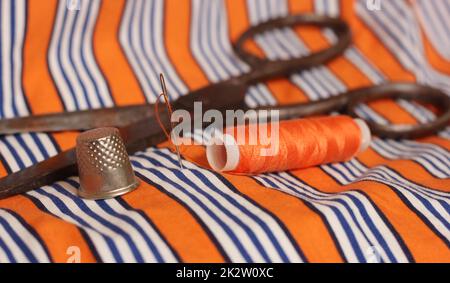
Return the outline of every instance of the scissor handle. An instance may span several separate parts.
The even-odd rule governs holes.
[[[309,102],[278,106],[258,107],[259,110],[263,109],[267,110],[274,109],[279,110],[279,120],[290,119],[315,115],[322,115],[334,111],[344,112],[354,117],[365,119],[373,134],[380,137],[396,139],[413,139],[431,135],[443,129],[449,125],[450,117],[450,97],[446,94],[438,89],[427,86],[410,83],[388,83],[379,85],[355,89],[343,94],[325,99]],[[437,117],[432,121],[421,124],[414,125],[382,124],[371,121],[359,116],[356,110],[357,106],[363,103],[386,98],[395,99],[402,99],[410,101],[417,101],[434,106],[438,111]]]
[[[402,99],[410,101],[415,101],[434,106],[438,111],[437,117],[432,121],[415,125],[381,124],[371,121],[365,119],[373,134],[382,137],[396,139],[411,139],[418,138],[434,134],[448,126],[450,119],[450,97],[440,90],[432,87],[410,83],[389,83],[385,84],[364,88],[354,90],[348,93],[349,101],[346,112],[352,116],[358,117],[356,109],[359,104],[386,98],[395,99]]]
[[[323,64],[340,55],[349,45],[351,41],[351,33],[347,24],[343,21],[339,19],[315,14],[297,14],[267,21],[251,27],[241,35],[233,46],[234,50],[240,59],[249,64],[252,70],[247,74],[243,78],[247,84],[252,84],[264,80],[287,75],[293,72],[303,69]],[[329,47],[302,57],[285,60],[270,60],[256,56],[245,50],[244,45],[246,41],[258,35],[271,30],[285,27],[302,26],[304,25],[330,29],[337,35],[337,41]]]

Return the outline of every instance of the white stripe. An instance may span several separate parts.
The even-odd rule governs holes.
[[[14,63],[13,67],[14,77],[14,87],[15,91],[13,94],[15,97],[15,106],[17,110],[20,117],[29,113],[26,105],[22,87],[22,51],[24,40],[25,28],[26,16],[25,12],[26,8],[26,4],[23,0],[15,1],[15,40],[13,48],[13,53]]]
[[[434,70],[425,57],[424,50],[419,27],[417,21],[414,17],[410,7],[404,3],[399,1],[390,1],[383,4],[383,11],[389,14],[395,19],[401,19],[399,24],[408,23],[403,28],[409,32],[406,34],[398,28],[398,24],[394,23],[388,18],[385,13],[368,13],[360,0],[357,4],[357,11],[363,19],[377,33],[387,46],[399,59],[402,64],[408,69],[415,74],[419,82],[426,83],[443,88],[446,92],[450,92],[449,76]],[[400,41],[400,43],[396,43],[393,38],[389,36],[382,26],[375,22],[373,18],[378,18]],[[410,50],[409,53],[402,50],[402,48]],[[400,9],[401,13],[397,13]]]
[[[427,215],[427,219],[433,218],[433,222],[436,227],[436,225],[444,227],[441,221],[436,218],[433,213],[424,206],[421,203],[410,191],[411,190],[415,191],[416,194],[418,194],[428,201],[435,208],[439,215],[443,216],[445,218],[446,215],[450,216],[443,206],[434,198],[430,198],[427,194],[420,190],[417,190],[418,185],[413,185],[413,187],[408,189],[402,188],[406,186],[402,179],[401,183],[395,179],[391,181],[389,176],[386,176],[384,172],[381,173],[385,178],[373,177],[365,177],[362,179],[366,179],[370,178],[372,181],[374,180],[393,186],[399,190],[402,194],[410,200],[410,201],[418,210]],[[374,170],[369,170],[368,174],[366,173],[367,176],[371,176],[376,169]],[[352,166],[350,163],[348,166]],[[351,179],[355,179],[353,176]],[[437,229],[439,230],[439,226]]]
[[[154,22],[157,29],[154,34],[158,36],[154,38],[156,49],[156,53],[158,57],[166,67],[168,70],[168,76],[181,92],[180,94],[184,94],[188,92],[188,89],[176,72],[173,65],[168,58],[165,48],[164,43],[164,14],[165,16],[164,9],[164,1],[160,0],[153,0],[156,1],[156,8],[159,12],[156,15]]]
[[[10,261],[6,253],[6,251],[4,251],[0,246],[0,263],[10,263]]]
[[[0,234],[6,246],[8,247],[12,254],[15,260],[20,263],[26,263],[30,262],[29,260],[23,252],[22,250],[16,242],[6,230],[3,226],[4,225],[0,224]]]
[[[158,21],[157,16],[161,17],[163,12],[162,8],[163,7],[156,2],[156,11],[151,10],[152,1],[143,1],[143,6],[140,8],[144,10],[142,21],[136,22],[138,25],[143,27],[143,34],[141,34],[143,42],[143,56],[146,64],[154,70],[146,74],[149,77],[155,77],[154,81],[152,80],[154,90],[155,89],[160,89],[159,73],[164,73],[164,70],[156,57],[157,55],[163,62],[163,59],[152,46],[151,42],[163,42],[164,38],[159,37],[163,33],[159,30],[162,29],[161,24],[162,19]],[[175,86],[176,82],[180,80],[173,76],[169,72],[166,76],[166,81],[171,99],[177,98],[180,94],[178,90],[180,87],[179,85]],[[182,86],[183,92],[187,90],[184,86]],[[171,64],[165,62],[166,67]],[[154,12],[157,17],[152,17]]]
[[[66,9],[64,1],[59,1],[59,5],[56,11],[56,16],[55,20],[50,44],[48,53],[49,67],[51,73],[54,81],[58,89],[65,106],[67,110],[72,111],[76,110],[75,103],[74,99],[68,86],[62,74],[59,63],[58,52],[58,43],[61,39],[60,38],[62,31],[62,23],[65,10]]]
[[[165,182],[148,170],[135,167],[136,171],[161,186],[170,193],[174,195],[178,198],[197,214],[197,216],[201,219],[214,235],[217,240],[221,243],[224,250],[233,262],[244,262],[244,259],[231,238],[227,234],[223,228],[214,221],[206,212],[187,196],[178,189],[173,186],[167,182]],[[147,161],[136,157],[131,158],[143,166],[147,163]]]
[[[323,193],[309,186],[305,186],[291,176],[285,173],[279,173],[276,177],[285,179],[300,186],[304,189],[312,193],[321,199],[325,199],[333,201],[342,200],[350,206],[351,211],[355,216],[359,224],[362,228],[362,232],[368,237],[372,244],[376,244],[381,248],[381,244],[366,223],[366,219],[364,218],[353,200],[348,196],[351,195],[359,200],[362,204],[364,208],[363,208],[369,216],[377,230],[384,239],[395,258],[400,262],[406,262],[407,259],[397,240],[375,209],[370,201],[363,195],[357,192],[351,191],[338,194],[333,194]],[[391,262],[384,250],[380,249],[381,255],[385,262]],[[361,251],[366,252],[369,247],[366,247]]]
[[[131,27],[131,44],[134,48],[134,53],[136,57],[140,62],[142,66],[144,74],[146,74],[145,78],[148,82],[150,91],[152,92],[146,93],[148,100],[152,103],[156,101],[157,94],[152,90],[159,89],[154,87],[159,85],[159,80],[157,76],[150,74],[156,74],[152,69],[152,67],[146,60],[144,52],[144,46],[141,46],[140,39],[141,41],[141,34],[140,27],[141,21],[144,21],[146,19],[141,18],[141,10],[144,9],[143,1],[136,1],[136,5],[134,10],[132,11]]]
[[[45,188],[48,193],[56,197],[63,202],[72,212],[80,217],[89,224],[97,230],[99,230],[102,234],[111,238],[118,248],[120,254],[125,262],[137,262],[125,238],[108,227],[98,220],[90,216],[84,211],[72,200],[68,197],[61,193],[53,187],[49,186]],[[101,215],[100,212],[92,208],[92,212],[101,218],[103,218],[104,222],[108,222],[122,230],[121,225],[116,222],[121,222],[116,217],[114,222],[108,221],[105,217],[105,215]],[[60,182],[60,185],[68,191],[71,186],[68,182]],[[88,200],[89,201],[84,201],[87,207],[91,208],[89,202],[93,202]]]
[[[145,261],[148,262],[155,262],[156,260],[151,250],[146,244],[145,240],[142,236],[132,225],[118,217],[111,215],[107,213],[99,206],[97,202],[93,201],[84,201],[84,204],[92,211],[97,215],[104,219],[105,221],[115,225],[121,230],[125,231],[126,233],[136,245],[136,247]],[[67,185],[63,187],[75,197],[79,197],[76,192],[77,190],[71,186]],[[112,202],[109,202],[111,208],[119,206],[116,200],[112,200]]]
[[[36,239],[34,235],[30,233],[28,229],[23,226],[18,220],[6,211],[0,208],[0,217],[4,219],[4,221],[8,222],[12,229],[17,233],[24,243],[30,250],[36,258],[38,262],[49,262],[50,260],[47,255],[44,248],[40,242]]]
[[[125,261],[134,261],[128,246],[123,239],[118,237],[116,233],[112,231],[96,220],[91,218],[72,201],[50,186],[42,187],[43,190],[61,200],[73,214],[77,215],[93,227],[94,228],[87,227],[83,225],[76,220],[62,212],[48,197],[33,190],[27,193],[36,198],[53,214],[68,222],[83,228],[94,243],[98,253],[104,262],[114,262],[115,260],[105,240],[101,235],[108,237],[114,242]],[[58,183],[63,186],[63,181]]]
[[[36,135],[41,142],[43,146],[44,146],[46,151],[49,156],[54,156],[58,153],[53,143],[50,139],[49,135],[40,133],[37,133]]]
[[[396,160],[402,159],[411,160],[415,161],[425,168],[432,174],[436,177],[441,178],[446,178],[449,176],[435,169],[435,164],[441,164],[440,162],[436,163],[429,161],[430,157],[425,153],[419,153],[412,155],[406,155],[401,152],[396,152],[394,149],[394,152],[389,152],[382,146],[386,146],[386,144],[377,140],[373,140],[371,144],[371,148],[372,148],[379,154],[385,158]],[[393,150],[393,148],[388,146],[389,150]],[[433,159],[435,158],[430,158]]]
[[[118,203],[116,199],[108,199],[103,201],[114,211],[120,215],[123,215],[128,217],[135,221],[142,229],[161,254],[163,258],[166,258],[167,262],[175,262],[176,259],[170,249],[157,232],[153,228],[140,214],[135,211],[126,209]],[[97,214],[102,216],[106,220],[111,223],[117,224],[120,227],[132,238],[143,258],[147,262],[155,262],[156,260],[152,252],[146,243],[145,240],[138,230],[126,221],[121,219],[118,217],[107,214],[97,203],[99,202],[85,201],[85,204],[93,211]],[[77,197],[77,190],[71,186],[67,186],[66,188],[73,196]],[[72,178],[74,181],[79,182],[78,178]]]
[[[295,187],[295,195],[309,202],[319,210],[326,215],[330,215],[335,213],[331,211],[331,207],[338,209],[350,227],[356,239],[356,241],[363,253],[370,245],[364,237],[360,229],[356,227],[356,223],[352,220],[350,215],[342,204],[333,202],[326,199],[317,199],[318,197],[311,194],[309,191],[305,190],[306,185],[300,184],[296,184],[300,187]],[[334,228],[339,227],[337,230],[338,231],[342,230],[345,234],[344,238],[342,234],[340,239],[344,241],[348,240],[350,245],[350,242],[344,229],[336,215],[336,222],[331,222],[328,224]],[[287,190],[288,188],[285,184],[280,182],[278,178],[272,176],[270,179],[274,183],[279,187],[282,187]],[[301,190],[307,196],[298,194],[296,190]],[[340,223],[336,227],[335,224]],[[356,257],[354,260],[357,260]],[[352,262],[352,260],[348,261]]]
[[[74,67],[70,61],[72,54],[70,54],[70,48],[74,42],[72,39],[71,34],[72,29],[76,22],[78,16],[78,12],[68,11],[64,4],[60,9],[59,13],[66,13],[66,20],[62,32],[61,47],[59,51],[60,53],[60,62],[62,69],[65,73],[68,78],[70,84],[74,90],[73,94],[75,98],[79,105],[79,109],[86,109],[88,106],[87,102],[84,96],[84,91],[82,87],[81,83],[76,75],[77,73]],[[72,53],[76,48],[75,46],[72,50]]]
[[[11,20],[11,1],[2,1],[0,5],[2,14],[1,17],[2,21],[1,36],[2,45],[1,43],[2,57],[2,82],[3,90],[2,88],[3,96],[2,106],[3,108],[3,114],[5,118],[10,118],[14,116],[12,109],[13,109],[12,100],[13,93],[12,92],[12,86],[11,82],[13,81],[11,71],[10,59],[11,51],[11,28],[10,24]]]
[[[21,134],[21,136],[23,139],[26,145],[33,154],[37,161],[41,161],[44,160],[44,157],[33,138],[32,138],[30,134]]]
[[[244,213],[243,213],[225,198],[220,194],[215,192],[204,184],[198,177],[188,170],[183,172],[187,179],[194,183],[196,187],[206,194],[218,201],[230,214],[237,218],[254,232],[256,236],[268,253],[274,262],[282,262],[276,250],[271,243],[267,235],[258,224]],[[216,205],[211,202],[210,204],[206,197],[198,195],[204,200],[203,203],[207,203],[211,205],[211,209],[216,210],[223,220],[231,229],[235,230],[235,234],[240,236],[240,240],[248,250],[253,258],[258,262],[265,261],[253,242],[241,226],[223,212],[221,208],[216,207]],[[165,168],[162,171],[167,177],[180,183],[183,181],[170,171]],[[162,163],[166,167],[171,166],[168,162],[155,156],[151,157]],[[219,184],[219,180],[210,179],[217,187]],[[225,190],[220,190],[224,193],[227,193],[228,197],[232,195]],[[241,199],[236,197],[236,201],[244,202]],[[198,194],[193,189],[192,192]]]
[[[433,213],[428,210],[410,191],[403,188],[397,184],[383,179],[370,177],[366,177],[364,180],[374,181],[384,183],[389,185],[393,187],[403,195],[419,213],[421,213],[425,219],[429,221],[434,228],[450,242],[450,234],[448,229],[444,226],[442,222],[435,217]],[[438,214],[442,216],[442,213],[446,210],[438,209]],[[427,198],[427,200],[433,203],[432,199]]]
[[[212,51],[220,61],[224,65],[226,69],[228,74],[232,76],[238,76],[241,72],[236,66],[232,64],[221,50],[219,46],[220,42],[220,37],[219,32],[222,31],[228,34],[226,22],[221,21],[221,15],[223,16],[225,12],[226,8],[223,1],[210,1],[211,8],[208,12],[212,14],[211,15],[212,22],[208,25],[212,31],[209,34],[210,40],[212,47]],[[215,25],[219,26],[217,30],[212,28],[217,26]],[[231,50],[231,48],[228,49]]]
[[[337,217],[330,207],[321,204],[302,195],[297,192],[293,191],[285,186],[284,184],[280,184],[277,180],[270,180],[278,186],[275,189],[279,190],[288,194],[299,198],[310,203],[324,215],[327,221],[334,233],[332,233],[336,236],[338,243],[342,248],[344,254],[348,262],[357,262],[358,260],[356,256],[345,231]],[[271,188],[272,186],[267,183],[262,177],[254,177],[259,181],[267,187]]]
[[[36,191],[31,191],[27,193],[27,194],[35,198],[52,214],[60,218],[64,221],[71,223],[83,229],[83,230],[94,244],[96,251],[99,255],[103,262],[107,262],[110,263],[115,262],[114,258],[105,240],[102,236],[100,232],[91,228],[83,226],[83,225],[73,218],[62,212],[56,204],[48,197]],[[46,190],[49,188],[44,186],[42,189]]]
[[[99,13],[101,2],[98,0],[92,2],[91,11],[93,11],[92,15],[89,19],[86,27],[86,31],[83,36],[83,54],[87,67],[90,71],[94,81],[95,85],[97,86],[98,92],[97,94],[101,97],[105,107],[113,106],[113,101],[109,92],[106,81],[101,72],[99,66],[97,66],[95,57],[92,48],[93,34],[96,23]]]
[[[416,13],[424,28],[426,33],[429,37],[431,43],[437,52],[439,52],[442,56],[448,60],[450,60],[450,53],[448,49],[450,45],[450,38],[448,34],[444,27],[449,25],[448,17],[450,14],[448,10],[444,5],[444,2],[439,0],[434,0],[432,6],[429,0],[423,1],[417,1],[413,2],[413,8],[415,9]],[[448,20],[445,22],[439,22],[438,17],[439,17],[438,13],[442,18]],[[427,12],[428,16],[424,15],[426,14],[425,9]]]
[[[366,219],[364,218],[352,199],[348,196],[351,195],[359,200],[362,204],[364,209],[369,216],[377,230],[382,236],[397,260],[401,262],[406,262],[407,259],[395,237],[376,211],[371,203],[367,199],[367,198],[359,193],[352,191],[346,192],[339,194],[325,194],[313,189],[312,187],[302,186],[297,180],[285,173],[281,173],[277,176],[281,178],[287,179],[291,182],[295,183],[314,194],[316,198],[329,200],[337,203],[338,200],[343,200],[349,206],[351,211],[354,215],[358,224],[362,227],[362,233],[368,237],[372,245],[377,245],[381,248],[381,244],[366,223]],[[388,262],[392,261],[388,257],[386,251],[382,249],[380,250],[383,261]],[[366,252],[369,247],[366,247],[361,251]]]
[[[224,194],[233,199],[248,210],[254,215],[258,217],[264,223],[268,226],[280,245],[292,262],[297,262],[302,260],[296,252],[289,239],[276,221],[272,217],[250,202],[232,191],[215,175],[208,170],[205,170],[190,162],[183,162],[186,168],[199,171],[204,176],[220,190]],[[202,188],[216,199],[221,199],[220,203],[226,207],[230,211],[235,211],[236,217],[240,218],[243,222],[248,223],[249,227],[255,227],[257,236],[263,244],[264,247],[269,249],[268,254],[270,257],[275,256],[275,261],[282,260],[278,257],[278,253],[259,225],[259,224],[244,214],[234,208],[230,202],[221,196],[207,188],[198,177],[194,176],[190,171],[186,171],[185,174],[189,180],[197,180],[196,185],[201,186]],[[157,160],[162,163],[167,167],[172,168],[177,168],[173,163],[169,163],[159,156],[151,151],[147,151],[146,155]],[[162,150],[173,161],[176,161],[175,155],[168,152],[168,150]]]
[[[203,51],[201,50],[198,37],[200,32],[198,30],[201,24],[200,22],[198,9],[195,5],[199,6],[195,0],[192,4],[192,10],[191,25],[190,32],[191,36],[190,41],[190,48],[193,55],[196,60],[199,64],[205,71],[205,73],[209,80],[214,83],[222,79],[225,75],[221,75],[217,76],[202,55]]]
[[[420,194],[425,198],[428,199],[428,198],[438,200],[450,204],[450,194],[445,192],[440,191],[431,189],[418,184],[413,183],[406,179],[403,179],[400,175],[388,168],[384,166],[380,166],[375,169],[372,169],[364,175],[379,177],[381,174],[381,177],[389,181],[400,184],[415,191]]]
[[[128,216],[134,219],[136,222],[143,230],[155,247],[160,253],[162,258],[163,258],[164,262],[173,263],[178,262],[173,253],[161,237],[149,224],[141,215],[134,211],[125,210],[121,205],[117,205],[117,202],[114,200],[107,200],[104,202],[108,203],[111,208],[117,213]]]
[[[202,13],[201,5],[200,0],[193,0],[192,3],[191,31],[190,46],[192,52],[194,56],[197,61],[205,71],[205,72],[208,77],[208,79],[214,82],[228,78],[228,76],[221,67],[212,55],[209,48],[205,48],[206,42],[209,39],[205,37],[206,33],[205,29],[208,24],[201,21],[206,17]],[[212,62],[212,65],[215,66],[214,70],[219,73],[217,74],[212,70],[212,66],[210,66],[205,57],[209,58]]]
[[[133,50],[134,46],[134,39],[136,36],[134,33],[135,28],[134,27],[131,29],[135,17],[133,7],[135,1],[127,1],[122,21],[120,26],[119,37],[121,45],[124,50],[128,60],[139,82],[148,101],[151,102],[155,101],[155,96],[148,80],[145,75],[145,71],[141,69],[141,65],[140,67],[138,63],[143,61],[142,58],[138,58]],[[128,37],[130,33],[132,34],[131,41],[129,41]],[[135,47],[138,49],[140,47]]]
[[[33,164],[31,160],[25,151],[22,147],[18,142],[16,138],[16,137],[8,135],[8,136],[5,137],[6,143],[7,141],[10,145],[12,147],[15,149],[19,157],[26,167],[30,166]]]
[[[237,63],[237,67],[240,71],[240,73],[245,73],[250,71],[250,67],[239,58],[234,52],[231,45],[228,28],[228,17],[227,12],[229,12],[226,8],[224,3],[221,8],[222,12],[219,14],[221,22],[220,23],[219,39],[221,44],[228,55],[229,57],[233,58],[233,62]]]
[[[185,183],[169,170],[160,166],[158,170],[166,177],[173,180],[177,183],[183,184],[183,188],[196,197],[214,213],[217,217],[221,219],[229,229],[231,229],[242,244],[246,249],[253,261],[260,262],[264,260],[252,241],[242,227],[238,224],[222,211],[215,206],[210,200]],[[138,157],[132,158],[143,166],[150,168],[155,167],[147,160]],[[199,184],[194,181],[193,182],[201,189]],[[169,190],[172,186],[163,187]],[[151,180],[156,182],[156,176]],[[193,208],[197,205],[188,205]],[[165,182],[161,180],[159,182]],[[205,190],[203,187],[203,191]]]
[[[0,141],[0,152],[6,161],[7,165],[8,165],[12,172],[16,172],[20,170],[21,169],[19,165],[14,157],[12,153],[6,145],[4,141],[1,138]]]
[[[88,1],[81,1],[81,5],[80,10],[76,13],[69,13],[74,19],[74,31],[72,37],[70,38],[71,42],[72,49],[70,55],[72,59],[73,63],[72,67],[73,67],[74,72],[78,74],[79,78],[80,87],[83,86],[86,92],[87,98],[93,109],[94,108],[99,108],[101,105],[95,91],[94,85],[88,76],[87,70],[84,67],[82,63],[82,55],[83,57],[82,50],[81,39],[84,34],[83,28],[85,23],[90,20],[87,17],[92,7]],[[96,12],[91,13],[91,17],[96,18]],[[95,10],[95,6],[93,9]]]

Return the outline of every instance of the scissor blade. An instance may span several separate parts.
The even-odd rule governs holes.
[[[51,158],[0,179],[0,199],[29,191],[78,174],[77,172],[75,148],[61,153]],[[188,95],[181,97],[172,103],[173,109],[183,109],[190,112],[194,111],[194,101],[201,101],[203,106],[203,110],[214,109],[226,110],[227,106],[234,108],[241,103],[247,86],[231,81],[205,87],[205,88],[192,92]],[[154,105],[146,105],[144,111],[149,117],[135,122],[119,128],[127,150],[130,154],[157,144],[167,139],[154,114]],[[67,125],[67,122],[60,123],[60,120],[56,119],[54,129],[61,129],[61,124],[65,124],[63,129],[85,129],[106,125],[95,120],[91,110],[87,115],[85,126],[75,125]],[[170,125],[168,112],[161,107],[161,111],[159,115],[162,126],[168,129]],[[127,119],[132,119],[135,117],[129,117],[134,115],[139,117],[139,113],[130,110],[131,114],[125,114]],[[21,122],[19,127],[15,130],[27,128],[28,127]],[[112,108],[112,115],[116,118],[118,113]],[[44,124],[41,128],[49,129],[48,125]],[[102,114],[95,118],[106,117]]]
[[[74,148],[60,153],[55,156],[19,171],[0,179],[0,199],[8,197],[35,189],[78,174],[76,163],[76,151]],[[130,154],[148,147],[156,145],[166,139],[165,135],[154,117],[151,117],[134,123],[130,125],[120,128],[121,135],[123,139],[128,152]],[[168,118],[166,113],[161,113],[161,122],[167,126],[168,122]]]
[[[154,112],[154,107],[148,103],[141,105],[136,105],[108,108],[58,113],[31,116],[0,120],[0,134],[10,134],[28,132],[51,132],[77,130],[86,130],[98,127],[110,126],[121,127],[143,119],[152,116]]]

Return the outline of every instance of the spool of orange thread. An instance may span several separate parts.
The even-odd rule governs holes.
[[[269,145],[261,139],[260,125],[256,126],[257,132],[247,124],[227,129],[220,135],[216,135],[206,148],[207,158],[210,165],[214,170],[219,171],[242,174],[254,174],[304,168],[324,164],[349,160],[358,153],[363,151],[369,146],[371,137],[370,131],[366,123],[362,120],[341,115],[283,121],[279,122],[278,142]],[[264,132],[268,140],[272,140],[271,131],[272,125],[266,124],[267,128]],[[239,143],[237,138],[240,130],[245,132],[245,143]],[[252,144],[248,143],[251,139],[258,141]],[[270,155],[269,148],[275,149]],[[265,150],[265,157],[260,154]]]

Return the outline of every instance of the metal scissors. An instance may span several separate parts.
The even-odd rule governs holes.
[[[351,32],[347,24],[340,19],[312,14],[299,14],[271,20],[249,28],[241,35],[233,46],[236,55],[250,66],[250,71],[241,75],[218,83],[212,84],[183,96],[172,102],[173,109],[184,109],[190,112],[194,110],[194,102],[201,102],[204,110],[213,109],[223,110],[232,109],[248,109],[243,100],[248,87],[256,83],[283,76],[323,64],[342,54],[351,42]],[[403,126],[378,124],[372,121],[367,122],[373,134],[382,137],[411,139],[433,134],[447,126],[450,119],[450,98],[440,90],[427,86],[410,83],[389,83],[375,86],[356,89],[330,98],[311,102],[279,106],[261,107],[255,109],[279,109],[279,119],[288,119],[329,113],[335,111],[358,117],[356,109],[358,105],[374,100],[387,98],[411,100],[432,105],[438,110],[439,114],[433,121],[423,124]],[[72,130],[84,130],[104,126],[113,126],[118,127],[130,154],[166,140],[166,136],[155,118],[157,113],[162,124],[166,126],[170,126],[170,116],[165,112],[155,113],[153,104],[137,105],[52,114],[0,120],[0,134],[7,134],[29,132],[48,132]],[[256,36],[275,29],[302,25],[328,28],[338,37],[334,44],[317,52],[305,56],[287,60],[270,60],[258,57],[245,50],[245,43]],[[31,190],[77,174],[75,149],[70,149],[34,165],[0,179],[0,199]]]

